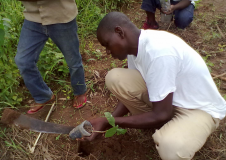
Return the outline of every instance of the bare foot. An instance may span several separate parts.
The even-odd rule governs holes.
[[[86,92],[85,94],[76,96],[74,98],[73,107],[78,108],[80,108],[84,106],[87,100]]]

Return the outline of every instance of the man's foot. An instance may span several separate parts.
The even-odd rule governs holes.
[[[87,98],[86,93],[85,94],[76,96],[74,97],[73,106],[74,107],[78,109],[79,109],[85,106],[86,102],[87,102]]]
[[[32,107],[31,106],[30,110],[28,110],[27,114],[34,114],[38,112],[40,110],[47,104],[51,102],[56,98],[54,97],[56,96],[52,95],[52,98],[48,101],[44,103],[40,104],[42,103],[34,103]]]
[[[158,23],[156,21],[152,23],[148,22],[147,18],[145,23],[144,21],[144,23],[142,29],[146,30],[147,29],[158,29],[159,27]]]

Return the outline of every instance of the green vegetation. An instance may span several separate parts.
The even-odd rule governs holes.
[[[115,120],[113,116],[112,117],[111,113],[107,112],[103,113],[105,114],[105,116],[107,119],[109,123],[112,127],[111,129],[110,127],[110,129],[106,131],[105,135],[106,139],[107,137],[111,137],[116,133],[118,134],[116,135],[124,134],[128,131],[125,129],[121,129],[117,126],[119,125],[115,125]]]
[[[22,14],[23,8],[20,2],[14,0],[10,1],[6,0],[0,0],[0,35],[0,106],[13,106],[20,103],[22,100],[22,94],[17,91],[16,89],[17,87],[20,83],[20,77],[19,72],[15,63],[14,62],[14,58],[16,51],[16,47],[19,40],[19,37],[22,23],[23,19],[23,12]]]
[[[198,0],[196,1],[195,2],[195,9],[196,9],[200,6],[200,2],[203,0]]]
[[[0,112],[3,107],[9,106],[13,107],[19,105],[23,101],[24,97],[24,93],[18,91],[20,83],[23,86],[23,81],[19,73],[19,71],[14,61],[14,58],[16,54],[17,46],[19,39],[20,33],[24,18],[23,13],[24,8],[20,1],[16,0],[0,0]],[[113,10],[120,8],[123,4],[127,4],[131,0],[111,0],[107,1],[103,0],[76,0],[77,5],[79,13],[77,17],[78,27],[78,31],[80,42],[80,50],[83,55],[85,46],[88,45],[86,39],[95,35],[95,31],[99,22],[108,11]],[[47,83],[63,81],[67,79],[69,75],[69,71],[65,60],[61,52],[51,40],[48,40],[40,56],[38,64],[37,64],[43,78]],[[96,53],[98,60],[100,57],[100,52]]]
[[[15,150],[18,150],[26,154],[29,154],[20,146],[22,146],[21,143],[18,143],[18,144],[12,139],[6,135],[6,127],[4,130],[0,130],[0,140],[3,139],[4,139],[5,144],[7,147],[11,147]]]

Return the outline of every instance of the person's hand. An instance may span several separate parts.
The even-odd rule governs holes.
[[[105,130],[109,125],[108,121],[105,117],[101,117],[99,118],[98,118],[90,120],[89,121],[92,125],[94,131],[105,131]],[[91,141],[99,137],[103,136],[103,133],[93,132],[90,137],[82,137],[84,138],[78,140],[82,141]]]
[[[171,5],[169,10],[168,11],[164,11],[162,7],[161,10],[161,12],[167,15],[172,14],[173,13],[175,9],[175,5]]]

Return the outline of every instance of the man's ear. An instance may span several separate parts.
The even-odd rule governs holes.
[[[123,27],[117,26],[115,28],[115,33],[117,33],[123,40],[125,36],[124,30],[121,28]]]

